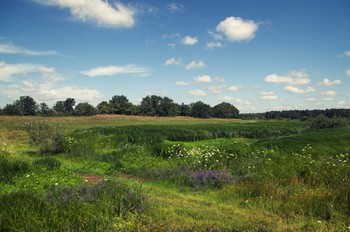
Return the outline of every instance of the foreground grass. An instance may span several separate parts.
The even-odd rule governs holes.
[[[350,129],[314,131],[300,130],[304,123],[297,121],[274,121],[206,120],[183,118],[110,117],[98,117],[72,118],[0,117],[0,140],[1,155],[8,170],[8,179],[0,181],[0,204],[5,206],[0,217],[1,229],[11,231],[46,230],[59,231],[63,228],[68,230],[121,231],[348,231],[350,224],[349,216],[344,206],[338,204],[349,198],[346,185],[350,174],[346,165],[341,169],[334,165],[342,165],[344,161],[348,161],[346,154],[349,150],[348,142],[350,138]],[[233,173],[241,178],[220,187],[195,188],[176,176],[181,169],[183,159],[168,159],[167,149],[179,144],[187,151],[200,148],[200,152],[220,150],[215,156],[218,160],[220,155],[233,154],[236,161],[232,163],[224,158],[214,167],[221,171]],[[28,143],[28,137],[21,129],[24,122],[44,119],[55,124],[64,124],[68,129],[69,136],[78,144],[64,154],[44,155],[54,160],[42,161],[44,156],[38,154],[38,148]],[[84,176],[91,176],[104,182],[113,184],[107,186],[108,191],[117,191],[114,186],[123,186],[120,198],[116,199],[107,194],[102,194],[97,198],[79,201],[82,191],[91,191],[91,196],[95,196],[95,190],[89,190],[90,184],[84,180]],[[178,129],[189,128],[201,130],[201,134],[194,134],[194,141],[157,141],[167,132]],[[120,202],[129,197],[130,192],[145,204],[147,210],[140,212],[131,209],[121,213]],[[76,199],[64,207],[53,205],[48,201],[48,196],[61,196],[62,188],[74,189],[72,199]],[[249,137],[217,137],[217,135],[230,135],[230,130],[252,131],[253,133],[241,133]],[[152,143],[144,141],[143,136],[155,137],[155,132],[159,135]],[[321,167],[330,167],[324,171],[326,175],[313,173]],[[130,136],[127,140],[117,136],[115,132],[122,132]],[[293,128],[281,137],[279,128]],[[159,170],[172,175],[173,179],[160,175]],[[195,136],[212,138],[205,140],[195,138]],[[272,127],[276,133],[267,132]],[[60,214],[68,224],[59,219]],[[259,135],[255,138],[249,138],[253,134]],[[104,208],[98,206],[102,200]],[[128,134],[129,130],[138,132]],[[266,131],[269,136],[260,133]],[[345,182],[336,182],[337,178]],[[44,227],[40,227],[40,223],[44,223]]]

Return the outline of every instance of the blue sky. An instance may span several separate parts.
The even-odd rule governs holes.
[[[343,108],[350,108],[350,0],[240,0],[203,0],[162,1],[152,0],[136,1],[92,0],[1,0],[0,5],[0,108],[24,95],[32,96],[38,103],[45,102],[52,106],[56,101],[72,97],[78,102],[88,102],[95,105],[116,95],[126,95],[132,103],[138,104],[143,97],[152,94],[169,97],[178,103],[188,103],[202,101],[213,106],[223,101],[232,103],[242,112],[263,112],[273,110]]]

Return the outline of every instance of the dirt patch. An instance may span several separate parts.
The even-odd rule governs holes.
[[[103,181],[103,178],[99,176],[84,176],[85,181],[90,184],[95,184],[99,183]]]
[[[134,180],[143,182],[146,180],[143,178],[139,177],[126,174],[121,174],[120,176],[126,179]]]

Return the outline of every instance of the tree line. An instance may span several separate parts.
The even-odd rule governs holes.
[[[309,118],[314,118],[319,116],[322,115],[329,118],[349,118],[350,120],[350,109],[339,109],[331,108],[333,109],[328,109],[320,110],[322,109],[308,110],[290,110],[274,111],[270,111],[263,113],[240,114],[240,118],[245,119],[294,119],[305,120]]]
[[[129,101],[127,97],[123,95],[115,95],[108,101],[102,101],[95,107],[87,102],[76,104],[75,98],[68,98],[63,101],[58,101],[50,108],[45,102],[37,103],[31,96],[22,96],[11,104],[7,104],[4,108],[0,109],[0,115],[7,115],[32,116],[38,115],[43,116],[90,116],[98,114],[115,114],[130,115],[153,116],[167,117],[170,116],[188,116],[200,118],[209,118],[213,117],[222,118],[239,118],[239,110],[233,105],[227,102],[223,102],[212,107],[210,105],[200,101],[188,104],[178,104],[168,97],[163,97],[155,95],[150,95],[143,98],[138,106]]]

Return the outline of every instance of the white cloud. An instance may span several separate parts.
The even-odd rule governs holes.
[[[346,51],[339,55],[337,56],[340,57],[350,56],[350,50],[348,51]]]
[[[309,98],[306,100],[312,102],[316,101],[316,98]]]
[[[193,90],[189,91],[189,94],[195,96],[206,96],[206,93],[204,91],[197,89],[195,90]]]
[[[169,66],[172,65],[181,65],[181,61],[180,57],[179,59],[173,58],[169,58],[171,59],[166,60],[163,65]]]
[[[163,40],[168,39],[177,39],[181,37],[182,36],[178,33],[173,33],[171,34],[164,34],[162,37]]]
[[[215,93],[215,94],[223,92],[225,88],[225,85],[218,85],[214,86],[209,86],[208,89],[209,90],[213,93]]]
[[[208,34],[212,36],[215,40],[222,40],[223,38],[224,37],[220,34],[214,33],[213,31],[209,30],[208,29]]]
[[[337,107],[342,108],[342,107],[346,107],[346,102],[344,101],[339,101],[337,105]]]
[[[50,66],[52,67],[39,66],[41,67],[37,68],[40,70],[38,71],[44,74],[51,74],[56,72],[56,71],[55,67]]]
[[[350,77],[350,70],[347,70],[346,73],[346,75]]]
[[[225,96],[221,98],[218,98],[223,101],[231,102],[238,103],[242,103],[242,100],[238,98],[234,98],[230,96]]]
[[[308,74],[306,72],[302,71],[293,71],[288,74],[289,75],[284,76],[278,75],[276,73],[266,76],[264,80],[267,82],[272,83],[279,83],[293,85],[305,85],[311,82],[311,81]]]
[[[166,4],[165,8],[172,13],[177,13],[177,12],[181,13],[184,12],[185,8],[182,4],[176,3],[171,3],[167,5]]]
[[[231,91],[235,92],[240,90],[242,88],[240,86],[234,85],[232,86],[231,86],[227,89],[230,91]]]
[[[209,42],[206,44],[206,48],[209,49],[220,48],[224,46],[222,43],[218,42]]]
[[[34,0],[34,1],[44,5],[55,6],[65,9],[69,9],[71,14],[75,20],[82,21],[84,22],[89,21],[103,27],[131,28],[135,23],[134,15],[135,13],[131,8],[127,7],[121,3],[117,2],[114,7],[107,2],[109,1],[95,0],[76,0],[72,1],[66,0]]]
[[[261,95],[266,95],[264,96],[268,95],[272,95],[275,93],[271,91],[269,92],[260,92]]]
[[[260,99],[265,100],[277,100],[278,98],[279,97],[275,95],[274,92],[270,91],[268,92],[260,92]]]
[[[90,77],[103,76],[112,76],[120,74],[136,74],[140,76],[147,76],[149,75],[151,71],[149,68],[145,67],[140,67],[136,65],[127,65],[125,66],[104,66],[95,68],[90,70],[84,71],[82,73]]]
[[[177,46],[176,45],[175,43],[169,43],[166,45],[173,49]]]
[[[40,51],[30,50],[20,47],[16,46],[12,44],[6,44],[0,43],[0,53],[5,54],[18,54],[32,56],[44,56],[51,55],[55,55],[59,54],[55,51],[50,50],[46,51]]]
[[[194,45],[198,43],[198,41],[197,37],[186,36],[180,41],[184,44],[187,45]]]
[[[185,86],[191,84],[189,82],[179,81],[178,82],[177,80],[176,85],[181,86]]]
[[[311,87],[307,87],[306,89],[302,89],[294,86],[287,86],[283,88],[286,89],[284,90],[291,93],[300,94],[314,92],[315,90],[315,89]]]
[[[341,80],[337,80],[331,81],[330,80],[326,78],[327,79],[325,79],[321,82],[320,82],[317,84],[321,86],[325,86],[340,85],[342,83]]]
[[[220,22],[216,28],[217,32],[222,32],[229,40],[234,41],[238,41],[249,40],[255,37],[255,34],[258,29],[258,24],[251,20],[245,20],[239,17],[229,17],[224,20]]]
[[[220,77],[216,77],[215,80],[222,83],[225,83],[227,81],[225,79]]]
[[[11,81],[11,78],[16,75],[24,75],[31,72],[36,72],[38,68],[38,66],[34,64],[24,64],[20,63],[16,64],[8,64],[4,62],[0,62],[0,81],[8,82]]]
[[[265,100],[277,100],[278,98],[278,96],[274,95],[264,95],[260,97],[260,99]]]
[[[200,60],[201,61],[196,61],[194,60],[190,62],[186,67],[186,69],[190,70],[197,69],[201,69],[206,67],[205,63],[204,62]]]
[[[7,95],[11,97],[11,99],[17,99],[21,96],[27,95],[32,97],[38,102],[45,102],[49,104],[52,104],[59,100],[63,100],[68,97],[72,97],[78,102],[88,102],[91,104],[96,104],[101,101],[102,97],[103,97],[98,90],[84,87],[72,86],[60,87],[58,88],[54,86],[54,83],[50,82],[43,82],[37,83],[32,81],[22,80],[19,84],[5,85],[0,85],[0,93]]]
[[[197,82],[202,83],[211,83],[212,81],[211,77],[207,75],[202,75],[204,76],[197,76],[193,79]]]
[[[338,94],[334,91],[324,91],[326,92],[322,92],[323,97],[325,97],[325,99],[330,100],[331,100]]]

